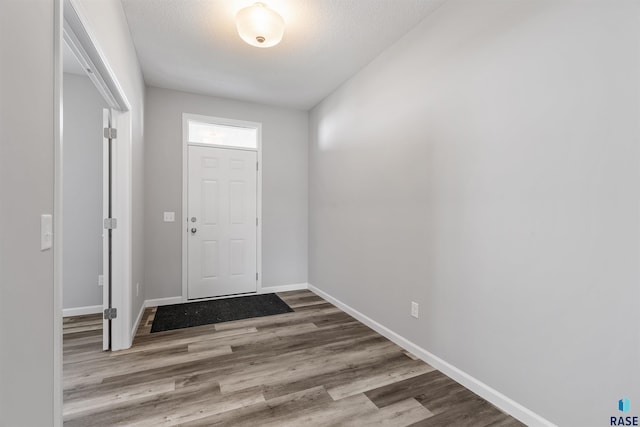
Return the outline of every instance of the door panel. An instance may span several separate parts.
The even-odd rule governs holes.
[[[218,213],[219,215],[218,207],[220,203],[219,198],[219,182],[210,180],[202,180],[202,198],[203,202],[202,223],[208,225],[218,225]]]
[[[193,299],[252,292],[256,292],[257,254],[257,174],[256,170],[257,152],[198,146],[188,146],[188,153],[188,280],[188,298]]]

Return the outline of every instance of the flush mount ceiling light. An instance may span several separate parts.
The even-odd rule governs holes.
[[[254,5],[241,9],[236,16],[236,23],[238,32],[241,38],[247,43],[255,47],[266,48],[274,46],[281,41],[284,33],[284,20],[279,14],[262,3],[255,3]]]

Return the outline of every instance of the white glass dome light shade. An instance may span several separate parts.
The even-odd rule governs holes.
[[[236,18],[237,29],[240,36],[245,42],[255,47],[266,48],[277,45],[283,38],[285,24],[283,18],[277,13],[262,3],[256,3],[253,5],[242,9],[237,13]]]

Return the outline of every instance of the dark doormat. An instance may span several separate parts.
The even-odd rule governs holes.
[[[263,294],[222,299],[187,303],[163,306],[158,307],[152,324],[151,333],[230,321],[293,312],[291,308],[275,294]]]

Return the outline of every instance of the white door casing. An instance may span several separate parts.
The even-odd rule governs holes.
[[[110,293],[111,279],[110,248],[109,235],[108,230],[103,228],[103,245],[102,249],[103,281],[103,312],[110,307],[111,299]],[[108,139],[103,136],[103,197],[103,219],[111,216],[109,207],[110,201],[111,174],[110,172],[111,162],[109,158],[110,154],[110,145]],[[111,338],[110,321],[105,319],[103,315],[103,350],[110,350],[111,342]],[[103,109],[103,128],[107,128],[111,126],[109,117],[111,113],[108,109]]]
[[[188,150],[188,205],[186,222],[187,230],[187,263],[188,299],[194,299],[257,292],[257,167],[258,155],[256,151],[189,145]]]

